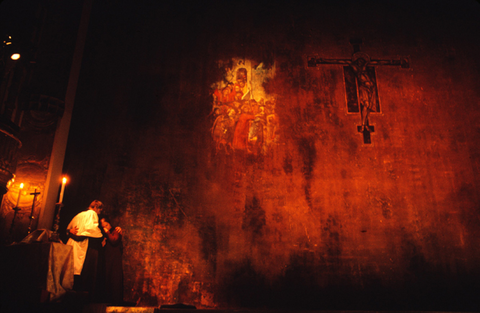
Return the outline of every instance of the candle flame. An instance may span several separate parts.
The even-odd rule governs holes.
[[[24,183],[21,183],[20,185],[20,189],[23,189],[24,185]]]
[[[67,178],[65,177],[63,177],[62,182],[64,184],[66,184],[67,180]]]

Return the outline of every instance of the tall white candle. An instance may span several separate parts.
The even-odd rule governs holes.
[[[65,177],[63,177],[62,182],[62,186],[60,194],[59,203],[62,203],[63,201],[64,194],[66,182],[67,182],[67,178]]]
[[[25,184],[21,183],[19,189],[18,197],[17,200],[16,207],[18,207],[20,200],[21,194],[22,188],[23,190],[24,185]]]

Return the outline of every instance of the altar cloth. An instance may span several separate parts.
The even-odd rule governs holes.
[[[55,301],[61,298],[69,290],[73,289],[74,276],[73,271],[73,254],[72,247],[59,242],[36,242],[27,244],[21,243],[0,248],[0,291],[9,294],[23,294],[26,298],[36,302],[42,302]],[[49,294],[45,296],[45,291]],[[44,296],[40,296],[43,292]]]

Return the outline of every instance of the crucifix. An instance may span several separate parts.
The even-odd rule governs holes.
[[[371,144],[371,139],[370,133],[374,132],[374,126],[369,124],[369,116],[371,112],[380,112],[380,108],[377,85],[376,81],[375,66],[382,65],[400,66],[403,68],[409,68],[409,62],[407,58],[391,59],[386,60],[372,59],[365,53],[360,51],[361,40],[357,39],[353,39],[349,41],[353,46],[354,52],[351,58],[347,59],[328,59],[312,57],[308,60],[308,67],[315,67],[320,64],[345,64],[344,71],[347,105],[347,113],[361,113],[361,125],[357,126],[357,131],[363,134],[363,139],[365,144]]]
[[[36,191],[38,190],[36,189],[35,188],[34,193],[30,193],[30,195],[33,195],[33,201],[31,210],[29,227],[28,228],[28,234],[32,233],[31,232],[32,225],[34,217],[34,212],[36,197],[41,193]]]

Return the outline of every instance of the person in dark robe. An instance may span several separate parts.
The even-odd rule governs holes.
[[[104,235],[104,291],[103,289],[104,298],[107,303],[119,305],[123,303],[123,254],[122,231],[120,227],[113,228],[110,223],[108,217],[104,216],[101,219],[101,225]]]

